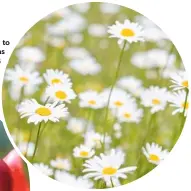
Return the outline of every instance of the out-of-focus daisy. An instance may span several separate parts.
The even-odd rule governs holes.
[[[121,127],[120,123],[116,123],[113,125],[113,129],[116,131],[121,131],[122,127]]]
[[[181,72],[172,74],[171,76],[171,80],[173,84],[174,85],[169,86],[175,90],[173,91],[180,90],[186,88],[188,88],[189,84],[188,83],[188,79],[185,71],[183,71]]]
[[[163,148],[157,144],[155,143],[151,143],[153,144],[146,143],[146,147],[145,148],[143,147],[142,149],[143,153],[146,157],[149,162],[154,164],[157,165],[163,160],[164,160],[164,159],[168,154],[169,153],[168,150],[165,149],[164,151]]]
[[[69,64],[72,69],[79,73],[83,75],[94,75],[98,74],[101,70],[101,65],[98,63],[97,62],[94,58],[89,57],[87,58],[81,59],[71,60]]]
[[[160,68],[164,68],[168,63],[170,59],[171,55],[169,55],[169,52],[165,50],[159,49],[152,49],[147,51],[142,52],[138,52],[134,53],[134,54],[131,59],[132,64],[139,68],[144,69]],[[171,61],[173,61],[172,59]]]
[[[78,47],[67,47],[69,48],[65,48],[63,53],[65,57],[67,57],[69,59],[83,59],[87,57],[90,57],[90,53],[84,48]]]
[[[91,147],[101,148],[101,147],[104,141],[106,148],[107,148],[111,142],[111,137],[107,135],[105,135],[105,136],[99,133],[92,131],[90,131],[86,133],[84,138],[85,140],[85,145],[89,145]]]
[[[48,86],[45,91],[45,95],[48,100],[49,97],[49,100],[55,102],[55,101],[71,103],[71,99],[72,100],[76,98],[76,94],[75,93],[70,87],[60,84],[56,84],[54,85]]]
[[[105,184],[110,185],[114,184],[114,186],[119,186],[115,184],[119,178],[124,179],[128,178],[127,177],[126,173],[131,173],[135,171],[137,167],[135,166],[121,168],[121,164],[122,166],[124,162],[124,157],[125,157],[123,153],[115,150],[112,150],[111,153],[106,155],[102,153],[99,157],[97,156],[93,157],[92,159],[86,160],[85,164],[83,165],[85,168],[83,171],[83,172],[88,174],[84,175],[84,178],[94,178],[94,180],[104,179],[103,180],[107,183]]]
[[[169,102],[170,102],[172,107],[175,107],[175,109],[172,113],[172,115],[174,115],[178,113],[182,113],[184,110],[185,108],[185,112],[184,114],[186,117],[189,107],[189,103],[188,99],[186,103],[185,100],[186,102],[186,92],[184,90],[180,90],[177,92],[173,92],[169,97]]]
[[[53,171],[49,166],[44,164],[45,163],[35,163],[33,164],[34,166],[35,167],[44,174],[48,176],[52,176],[53,175]]]
[[[63,38],[57,37],[47,37],[46,42],[47,40],[47,42],[50,46],[55,47],[61,49],[63,49],[65,46],[65,40]]]
[[[23,89],[23,94],[27,96],[31,95],[37,91],[38,90],[38,86],[43,82],[42,78],[40,77],[38,72],[34,71],[32,71],[29,69],[24,69],[19,66],[20,65],[15,65],[15,68],[13,69],[7,69],[5,75],[5,80],[10,82],[11,84],[9,88],[9,91],[11,96],[14,100],[18,100],[20,98],[21,92],[22,87]]]
[[[90,147],[86,145],[80,145],[79,147],[75,147],[73,150],[73,153],[74,157],[79,158],[91,158],[95,153],[94,149],[93,149]]]
[[[55,179],[60,182],[65,183],[69,185],[72,185],[79,188],[86,188],[88,189],[93,187],[93,182],[91,180],[85,179],[82,177],[78,177],[76,178],[75,176],[63,171],[56,171],[55,174]]]
[[[128,104],[128,102],[125,106],[119,109],[116,115],[117,115],[117,118],[119,122],[126,122],[135,123],[139,123],[141,119],[143,116],[143,110],[141,109],[137,109],[137,108],[136,104],[131,104],[133,103]]]
[[[76,45],[81,43],[83,41],[84,37],[85,36],[81,33],[77,33],[73,34],[68,35],[68,37],[67,38],[70,43],[76,44]],[[70,49],[69,46],[68,49]],[[74,53],[73,54],[74,56]]]
[[[43,75],[46,81],[49,85],[61,84],[66,87],[71,87],[72,85],[71,79],[69,77],[67,73],[66,75],[63,71],[57,70],[49,69],[45,71],[47,72],[43,74],[45,75]]]
[[[125,20],[123,24],[117,21],[116,22],[114,25],[108,27],[108,33],[112,34],[109,36],[112,38],[117,38],[119,39],[118,42],[120,44],[124,41],[128,41],[129,43],[141,41],[144,41],[143,34],[143,30],[141,26],[140,26],[136,23],[130,22],[129,20]]]
[[[52,167],[60,170],[64,170],[69,171],[71,168],[71,164],[69,160],[68,159],[56,158],[55,160],[51,160],[50,163]]]
[[[107,32],[107,29],[105,25],[99,24],[92,24],[88,26],[88,31],[89,35],[97,37],[102,37],[106,36]]]
[[[66,17],[62,19],[55,23],[48,26],[47,28],[47,32],[49,35],[56,36],[63,36],[67,34],[76,33],[80,32],[86,27],[87,23],[85,18],[80,14],[76,12],[72,11],[69,15],[65,16]]]
[[[151,113],[154,113],[165,109],[167,102],[169,93],[168,92],[166,88],[161,88],[157,86],[150,86],[149,88],[144,90],[141,95],[140,97],[141,99],[141,103],[146,107],[150,107],[151,109]]]
[[[24,46],[26,47],[23,47],[18,50],[17,50],[16,54],[18,58],[21,62],[30,63],[39,63],[44,61],[45,60],[45,56],[41,49],[37,47],[28,46]]]
[[[22,154],[28,157],[31,157],[33,155],[35,147],[35,144],[31,142],[27,143],[29,142],[23,142],[19,143],[18,147]]]
[[[118,109],[122,107],[128,102],[135,102],[135,99],[131,97],[132,96],[128,94],[123,90],[118,88],[114,88],[111,94],[111,97],[110,95],[111,89],[109,88],[107,89],[105,89],[101,94],[102,98],[103,97],[106,104],[108,103],[109,96],[110,96],[110,100],[109,105],[110,108],[116,110],[114,109]]]
[[[95,91],[91,90],[88,90],[88,91],[80,93],[78,96],[79,96],[80,101],[79,103],[80,107],[85,107],[95,109],[99,109],[104,107],[105,105],[105,103],[103,99],[100,94]]]
[[[61,104],[57,106],[57,102],[55,102],[52,104],[46,104],[45,106],[38,103],[35,99],[30,99],[32,100],[26,100],[24,101],[20,104],[19,105],[17,109],[20,114],[21,118],[25,118],[26,117],[28,118],[27,122],[29,123],[33,123],[36,125],[41,122],[43,121],[46,122],[49,120],[53,122],[57,122],[61,119],[59,118],[63,118],[67,117],[68,114],[67,109],[64,104]]]
[[[166,34],[156,25],[150,20],[147,18],[143,16],[139,16],[141,15],[135,17],[135,22],[137,22],[141,24],[144,28],[144,36],[145,40],[155,42],[159,42],[163,40],[168,40],[168,38]]]
[[[100,11],[105,14],[115,14],[119,12],[120,10],[120,6],[115,4],[107,3],[100,3]]]
[[[120,78],[118,82],[117,83],[117,84],[119,87],[129,91],[131,93],[135,96],[140,96],[141,92],[142,94],[143,89],[142,85],[142,81],[138,79],[133,76],[125,76],[121,78]]]
[[[90,8],[90,3],[82,3],[78,4],[72,5],[72,9],[73,8],[78,11],[82,13],[83,13],[87,12]]]
[[[74,118],[70,118],[66,127],[68,130],[76,134],[77,133],[83,133],[87,125],[88,121],[85,120],[81,118],[76,118],[72,117]],[[92,129],[93,127],[93,125],[92,124],[88,124],[88,129]]]

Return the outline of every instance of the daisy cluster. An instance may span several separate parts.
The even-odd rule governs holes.
[[[58,181],[75,186],[85,188],[105,188],[114,187],[128,183],[141,177],[161,163],[169,153],[182,131],[189,107],[189,86],[188,79],[179,55],[171,41],[152,21],[133,11],[113,4],[103,3],[85,3],[71,6],[57,11],[47,16],[36,24],[22,39],[11,57],[4,79],[3,97],[5,117],[12,135],[23,155],[39,170],[46,175]]]

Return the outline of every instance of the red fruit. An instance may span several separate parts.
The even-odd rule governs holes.
[[[10,169],[7,165],[3,160],[0,160],[0,191],[13,191],[13,181]]]
[[[23,165],[23,161],[22,160],[16,152],[14,150],[10,152],[3,160],[7,165],[10,170],[11,175],[12,179],[12,190],[1,190],[4,191],[29,191],[29,182],[27,178],[26,177]]]

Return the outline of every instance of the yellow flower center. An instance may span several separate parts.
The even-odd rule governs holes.
[[[96,103],[96,101],[94,100],[90,100],[87,102],[91,105],[95,105]]]
[[[121,35],[125,37],[131,37],[135,36],[135,32],[131,29],[125,28],[121,30]]]
[[[158,99],[153,99],[152,102],[152,104],[157,105],[158,105],[162,102]]]
[[[59,99],[63,100],[67,98],[67,94],[63,91],[57,91],[55,94],[55,96]]]
[[[124,112],[124,117],[127,118],[131,118],[131,114],[126,112],[125,114]]]
[[[51,80],[51,82],[54,86],[54,84],[59,84],[63,82],[59,79],[57,78],[55,78]]]
[[[26,77],[24,76],[23,76],[19,78],[20,81],[26,83],[30,80]]]
[[[117,169],[112,167],[105,167],[107,168],[103,168],[102,173],[102,174],[107,175],[112,175],[116,173],[117,171]]]
[[[189,102],[185,103],[184,101],[182,104],[182,108],[188,109],[189,107]]]
[[[188,81],[187,80],[182,82],[182,86],[186,87],[187,89],[188,87]]]
[[[124,104],[120,101],[115,101],[114,104],[119,107],[123,105]]]
[[[149,160],[157,162],[161,159],[156,155],[154,154],[150,154],[149,159]]]
[[[35,113],[41,116],[47,116],[51,115],[51,110],[45,107],[41,107],[37,109],[36,109]]]
[[[81,157],[87,157],[89,153],[86,151],[81,151],[80,154]]]

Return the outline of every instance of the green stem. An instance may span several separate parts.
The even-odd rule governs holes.
[[[85,128],[85,133],[86,133],[90,124],[91,118],[93,114],[93,110],[90,108],[89,107],[88,113],[87,122]]]
[[[18,114],[17,125],[16,124],[17,129],[16,142],[16,144],[19,144],[20,140],[19,141],[20,137],[21,128],[20,125],[20,119]],[[18,101],[19,105],[22,100],[24,95],[24,85],[21,89],[21,93]]]
[[[28,141],[26,150],[25,157],[27,158],[28,151],[29,145],[31,141],[33,129],[33,127],[31,127]]]
[[[124,52],[127,42],[126,40],[123,45],[123,47],[120,53],[119,58],[119,59],[116,72],[115,75],[115,77],[111,86],[111,88],[109,94],[108,100],[107,102],[105,115],[104,119],[104,123],[105,125],[108,117],[109,109],[109,105],[111,97],[111,95],[115,85],[116,85],[116,82],[118,78],[120,70],[120,67],[121,65]],[[105,139],[106,133],[105,128],[103,128],[103,132],[104,136],[103,141],[103,150],[105,150]]]
[[[40,131],[42,126],[42,122],[40,122],[37,134],[36,143],[35,144],[35,148],[32,158],[32,163],[34,161],[34,157],[35,157],[38,146],[40,134]]]
[[[140,166],[140,162],[142,150],[142,148],[145,144],[150,131],[151,130],[153,121],[156,117],[156,113],[152,114],[152,115],[148,123],[148,127],[144,137],[143,138],[143,139],[140,144],[140,146],[138,150],[137,163],[138,168],[139,166],[139,172],[138,170],[136,174],[137,178],[138,178],[140,174],[141,170]]]
[[[111,185],[113,189],[114,187],[114,186],[112,178],[110,178],[111,181]]]

